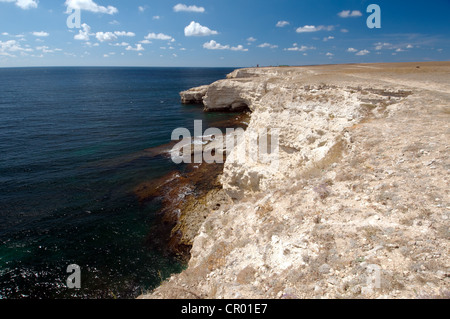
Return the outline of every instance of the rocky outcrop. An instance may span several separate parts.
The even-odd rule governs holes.
[[[448,298],[450,294],[449,252],[450,200],[448,191],[450,94],[450,62],[424,63],[324,66],[293,68],[242,69],[235,71],[227,79],[214,83],[209,87],[203,100],[208,107],[222,109],[238,102],[245,103],[252,112],[250,123],[242,139],[227,157],[221,180],[224,190],[233,201],[230,205],[212,212],[203,223],[194,241],[188,268],[180,274],[173,276],[145,298],[383,298]],[[265,130],[268,137],[278,129],[278,153],[271,150],[256,159],[246,155],[255,153],[255,136]]]
[[[225,110],[234,111],[241,111],[248,110],[253,111],[255,107],[255,103],[261,99],[266,93],[266,84],[263,79],[254,81],[231,79],[229,80],[224,80],[218,81],[210,85],[203,100],[206,111],[221,111]]]
[[[231,79],[218,81],[208,86],[202,86],[186,91],[180,93],[182,104],[197,104],[201,103],[205,106],[205,111],[216,111],[225,112],[223,111],[238,112],[246,111],[252,109],[252,103],[260,98],[265,92],[265,83],[262,81],[243,81],[241,80]]]
[[[180,92],[181,102],[184,104],[202,104],[203,102],[203,98],[206,94],[206,92],[209,86],[205,85],[206,86],[202,86],[190,89],[186,91]]]
[[[320,81],[319,72],[310,70],[281,68],[259,68],[255,69],[239,69],[230,74],[227,79],[215,82],[202,91],[207,91],[202,99],[206,111],[238,111],[248,109],[253,113],[249,128],[249,133],[244,136],[244,141],[236,146],[225,166],[222,182],[224,187],[232,198],[239,199],[247,193],[263,191],[275,187],[281,181],[297,176],[303,172],[312,169],[327,157],[333,157],[335,149],[347,145],[349,137],[345,130],[369,116],[383,116],[388,105],[396,104],[407,95],[398,94],[386,87],[378,91],[358,89],[359,81],[351,78],[344,82],[342,80],[343,75],[327,76],[327,84]],[[276,165],[271,161],[264,163],[249,160],[248,154],[256,154],[260,151],[258,143],[252,143],[253,136],[250,132],[258,133],[267,128],[276,128],[279,132]],[[246,158],[239,162],[234,159]]]

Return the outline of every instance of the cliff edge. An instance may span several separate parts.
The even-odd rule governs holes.
[[[224,79],[207,86],[180,93],[184,103],[203,103],[206,111],[251,110],[251,119],[243,138],[229,154],[220,179],[224,192],[233,203],[210,212],[194,239],[188,268],[180,274],[174,275],[159,287],[142,298],[433,298],[450,296],[449,229],[450,208],[449,187],[450,62],[422,63],[378,64],[238,69]],[[277,161],[246,161],[238,164],[233,159],[251,153],[253,135],[261,131],[270,132],[277,130]],[[209,197],[207,205],[214,206],[214,197]],[[274,157],[270,151],[264,157]]]

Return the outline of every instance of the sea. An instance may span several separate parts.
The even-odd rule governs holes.
[[[224,77],[234,69],[227,68],[158,68],[56,67],[52,68],[0,68],[0,299],[71,299],[82,298],[131,299],[153,289],[172,274],[182,271],[186,265],[146,244],[160,207],[158,201],[139,201],[133,191],[139,184],[159,179],[165,175],[181,168],[173,163],[168,156],[152,151],[170,142],[172,131],[177,128],[187,128],[193,132],[194,120],[202,120],[205,129],[235,115],[227,113],[204,113],[200,105],[181,105],[179,92],[194,87],[211,83]],[[68,285],[69,276],[75,275],[70,265],[79,265],[79,289]]]

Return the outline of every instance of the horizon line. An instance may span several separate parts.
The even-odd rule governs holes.
[[[101,68],[234,68],[238,69],[245,68],[254,68],[277,67],[297,67],[310,66],[343,65],[366,64],[388,64],[411,63],[418,63],[441,62],[450,62],[450,59],[436,60],[420,61],[412,61],[390,62],[359,62],[337,63],[304,64],[294,65],[283,64],[275,65],[244,66],[144,66],[122,65],[65,65],[57,66],[59,65],[37,66],[0,66],[0,69],[31,68],[96,68],[94,67]]]

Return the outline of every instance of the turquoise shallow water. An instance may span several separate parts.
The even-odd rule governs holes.
[[[179,91],[224,78],[233,69],[186,68],[19,68],[0,70],[0,298],[133,298],[159,284],[167,276],[183,268],[178,262],[146,247],[145,242],[158,208],[157,203],[139,203],[132,192],[133,188],[145,181],[156,179],[179,168],[166,157],[143,151],[169,142],[173,129],[180,127],[193,128],[195,118],[204,121],[205,128],[232,115],[217,113],[203,113],[201,107],[180,105]],[[81,268],[82,289],[77,291],[66,288],[66,267],[71,264],[78,264]]]

